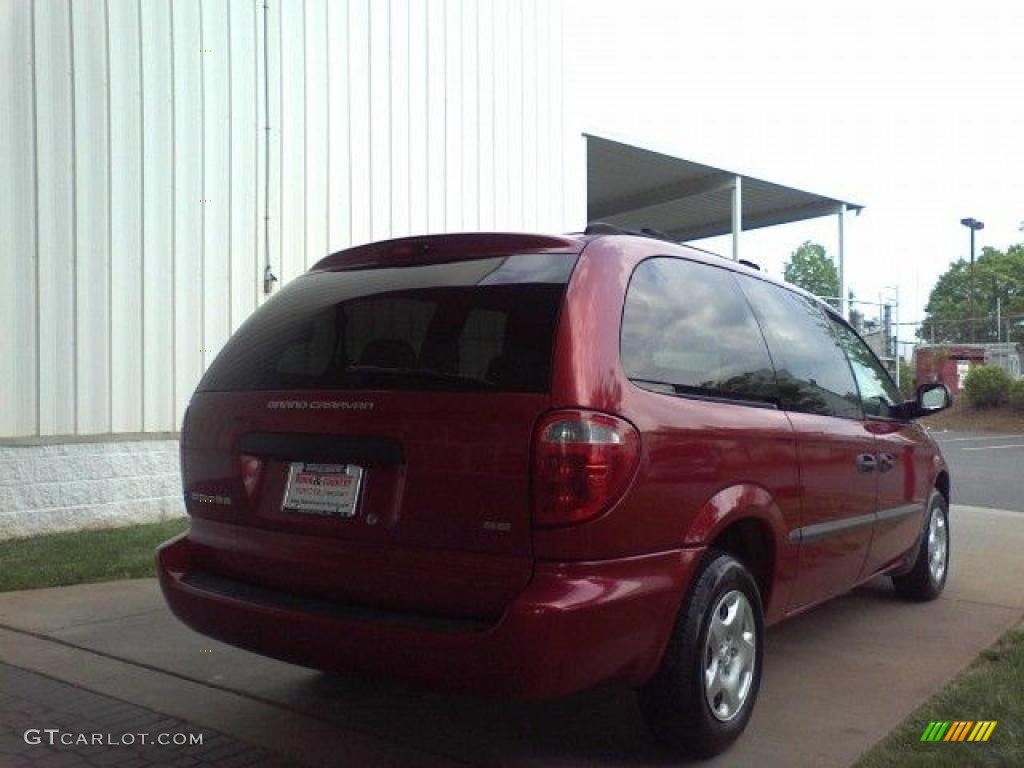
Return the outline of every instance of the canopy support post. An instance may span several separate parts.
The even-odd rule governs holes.
[[[844,228],[846,208],[846,204],[842,203],[838,206],[837,213],[838,235],[838,267],[839,289],[839,310],[844,319],[849,319],[848,308],[848,302],[845,277],[845,239]]]
[[[742,230],[742,180],[740,176],[735,176],[733,180],[732,189],[732,201],[731,205],[732,221],[732,259],[737,262],[740,257],[740,237]]]

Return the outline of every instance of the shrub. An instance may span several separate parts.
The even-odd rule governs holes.
[[[965,378],[963,387],[967,398],[971,405],[977,408],[985,408],[996,407],[1006,402],[1012,381],[1008,373],[1001,368],[996,366],[983,365],[972,367]]]
[[[1011,383],[1008,394],[1008,400],[1010,405],[1017,410],[1024,411],[1024,377]]]

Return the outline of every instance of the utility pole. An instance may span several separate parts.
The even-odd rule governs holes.
[[[969,309],[970,341],[975,342],[975,336],[974,299],[975,299],[974,282],[975,246],[975,232],[984,229],[984,223],[971,217],[962,219],[960,223],[970,230],[970,261],[969,284]]]
[[[996,308],[997,342],[1000,343],[1002,342],[1001,333],[1001,298],[997,293],[996,300]]]

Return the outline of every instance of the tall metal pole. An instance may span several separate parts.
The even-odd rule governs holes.
[[[972,217],[961,219],[960,224],[970,229],[970,261],[969,284],[969,315],[968,319],[970,330],[970,339],[973,343],[976,338],[976,325],[974,316],[975,306],[974,276],[975,252],[975,232],[984,228],[984,223]]]
[[[740,257],[740,236],[742,229],[742,180],[740,176],[736,176],[733,181],[732,196],[732,259],[737,262]]]
[[[970,338],[971,342],[975,342],[974,296],[975,298],[974,285],[975,242],[975,227],[970,226],[970,262],[969,285],[969,310]]]
[[[900,349],[899,332],[901,327],[900,322],[899,309],[900,305],[899,286],[898,283],[895,287],[895,303],[893,309],[893,327],[895,328],[894,343],[894,348],[896,363],[896,383],[899,388],[900,384]]]
[[[849,318],[848,307],[848,301],[845,278],[845,241],[844,226],[845,220],[846,204],[844,203],[839,206],[837,213],[838,225],[838,268],[840,305],[838,309],[844,318]]]

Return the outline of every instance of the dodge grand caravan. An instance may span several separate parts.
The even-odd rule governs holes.
[[[870,349],[830,306],[735,262],[648,237],[466,234],[394,240],[334,253],[279,291],[234,334],[201,380],[183,421],[180,456],[190,531],[158,549],[160,585],[174,614],[199,632],[256,652],[323,670],[379,675],[451,691],[515,697],[555,697],[607,682],[636,686],[641,709],[656,738],[677,750],[705,756],[721,751],[744,730],[759,690],[765,627],[888,573],[899,593],[912,600],[930,600],[941,592],[948,572],[950,476],[940,451],[914,419],[949,405],[948,390],[934,384],[906,402]]]

